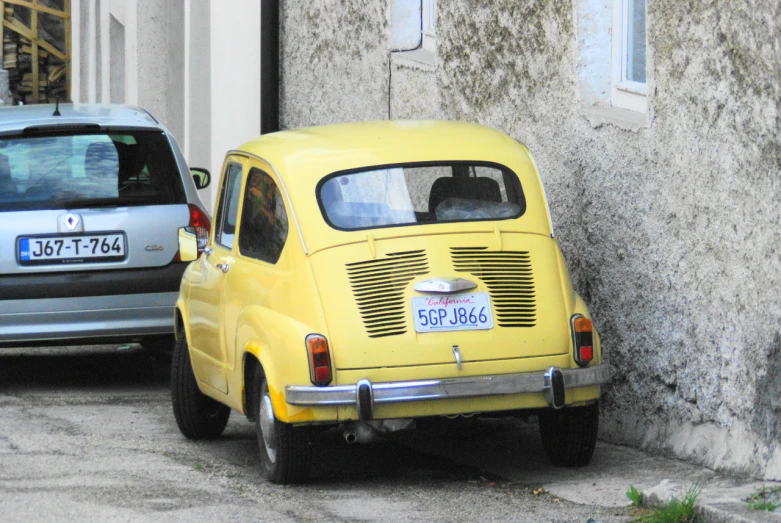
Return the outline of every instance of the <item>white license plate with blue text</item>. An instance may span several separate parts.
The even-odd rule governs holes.
[[[412,308],[416,332],[452,331],[457,330],[483,330],[493,328],[493,321],[489,293],[475,293],[473,294],[417,297],[412,297]]]
[[[24,265],[31,264],[43,264],[77,262],[112,261],[125,259],[125,236],[121,233],[100,234],[71,236],[23,237],[18,240],[19,262]]]

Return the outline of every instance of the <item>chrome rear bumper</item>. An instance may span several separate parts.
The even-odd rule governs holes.
[[[529,393],[545,393],[548,403],[555,408],[562,407],[563,390],[604,384],[610,379],[609,365],[604,364],[580,369],[560,369],[552,366],[547,372],[511,374],[447,379],[382,383],[372,383],[367,380],[361,380],[357,384],[322,387],[308,386],[286,386],[286,403],[298,406],[319,406],[352,405],[357,407],[362,420],[371,419],[374,405],[379,404],[446,399],[468,398]]]

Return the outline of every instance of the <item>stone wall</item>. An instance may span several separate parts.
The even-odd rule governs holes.
[[[578,73],[584,19],[578,20],[577,7],[590,0],[438,0],[436,63],[390,52],[389,6],[376,1],[317,0],[305,3],[283,2],[281,123],[286,128],[348,120],[431,117],[475,121],[501,129],[529,146],[537,161],[548,192],[556,230],[577,286],[592,311],[615,377],[603,395],[602,439],[674,454],[716,468],[781,480],[781,225],[781,5],[755,0],[649,0],[647,9],[649,110],[647,126],[616,125],[593,117],[588,104],[605,98],[584,96]]]

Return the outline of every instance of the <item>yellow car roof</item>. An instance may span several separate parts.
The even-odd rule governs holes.
[[[495,152],[509,149],[519,151],[526,149],[508,136],[495,130],[473,123],[440,121],[377,121],[338,124],[284,131],[265,135],[242,145],[240,149],[266,159],[285,177],[287,183],[295,184],[292,178],[300,178],[310,183],[336,171],[361,167],[418,161],[453,160],[485,160],[497,161]]]
[[[316,185],[323,177],[338,171],[393,164],[436,161],[473,161],[499,163],[513,170],[519,177],[527,203],[527,211],[521,218],[512,221],[524,231],[549,235],[551,230],[547,207],[535,164],[526,147],[500,131],[473,123],[444,121],[376,121],[336,124],[278,132],[261,136],[242,145],[239,150],[264,159],[278,172],[288,193],[304,238],[316,249],[357,240],[344,235],[361,236],[365,241],[366,231],[347,232],[334,230],[325,223],[320,212],[315,192]],[[398,227],[395,232],[388,229],[387,235],[401,234]],[[513,228],[512,224],[502,221],[502,228]],[[378,236],[386,235],[380,229],[371,233]],[[462,222],[453,226],[463,228],[468,226]]]

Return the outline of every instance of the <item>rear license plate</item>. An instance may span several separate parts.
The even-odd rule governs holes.
[[[489,293],[477,293],[473,294],[453,295],[430,297],[412,297],[412,307],[416,332],[422,332],[466,330],[483,330],[493,328],[493,323]]]
[[[18,239],[18,257],[21,265],[33,265],[111,261],[119,261],[124,259],[126,255],[125,238],[123,233],[105,233],[88,235],[68,236],[23,237]]]

